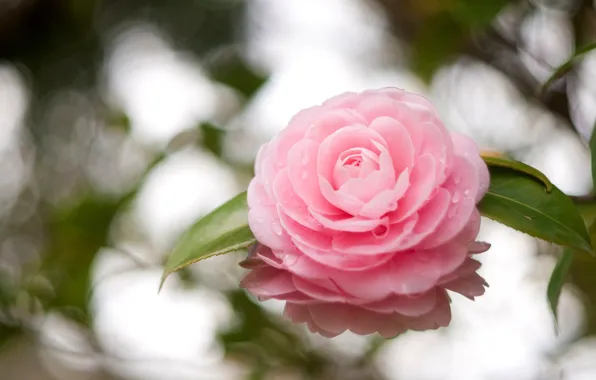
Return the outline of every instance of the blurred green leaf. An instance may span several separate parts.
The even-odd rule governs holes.
[[[248,225],[248,209],[245,191],[239,194],[198,221],[184,234],[168,258],[166,262],[160,288],[169,274],[191,264],[210,257],[245,249],[256,242],[254,237]]]
[[[569,247],[593,254],[591,242],[583,220],[572,200],[557,188],[553,186],[550,192],[547,192],[543,184],[535,179],[511,169],[500,167],[490,167],[491,181],[489,190],[479,205],[480,212],[485,216],[517,230],[538,238],[563,246]]]
[[[236,51],[232,50],[231,52],[225,52],[212,61],[209,66],[209,70],[213,79],[219,82],[235,89],[248,98],[252,97],[261,87],[267,81],[266,77],[256,73],[240,56]]]
[[[556,330],[558,331],[558,317],[557,312],[560,295],[568,273],[571,267],[572,262],[574,258],[574,252],[570,249],[565,249],[559,258],[549,280],[547,291],[547,298],[554,317]]]
[[[489,168],[498,167],[512,170],[531,177],[537,180],[543,184],[547,192],[551,192],[553,185],[548,178],[548,177],[538,170],[532,167],[521,162],[500,157],[494,156],[481,156]]]
[[[225,131],[210,123],[203,123],[200,125],[202,140],[202,144],[206,149],[210,151],[217,156],[221,158],[223,146],[223,139],[225,135]]]
[[[316,352],[305,345],[298,335],[288,328],[288,325],[269,313],[256,303],[242,290],[235,290],[229,294],[228,298],[233,308],[238,322],[227,331],[220,334],[220,339],[228,355],[239,355],[265,369],[277,366],[292,367],[311,375],[305,378],[311,378],[325,366],[325,359]]]
[[[596,275],[596,260],[586,255],[575,255],[568,270],[571,282],[576,288],[580,290],[586,308],[587,326],[589,334],[596,334]],[[596,242],[596,223],[592,223],[589,228],[589,233],[593,242]]]
[[[511,2],[509,0],[457,0],[454,7],[451,10],[454,18],[469,27],[475,28],[482,27],[489,25],[506,5]]]
[[[0,322],[0,353],[16,338],[23,334],[23,330],[22,327],[14,325],[7,325]]]
[[[119,199],[105,199],[93,197],[89,197],[74,205],[55,214],[50,222],[49,226],[51,239],[43,264],[43,270],[51,281],[54,287],[56,296],[49,304],[49,308],[71,309],[70,317],[74,317],[78,322],[88,323],[89,314],[87,308],[88,298],[90,287],[90,276],[91,266],[98,251],[108,244],[108,235],[110,226],[120,205]]]
[[[466,34],[463,28],[446,12],[442,12],[431,17],[425,21],[425,26],[416,37],[412,47],[413,49],[413,70],[424,80],[428,82],[432,77],[435,71],[450,59],[455,57]]]
[[[582,200],[576,202],[576,206],[580,212],[581,215],[584,220],[586,226],[592,225],[596,220],[596,201],[591,201]]]

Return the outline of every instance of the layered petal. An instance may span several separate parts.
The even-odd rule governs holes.
[[[476,205],[488,189],[489,173],[475,143],[466,136],[448,132],[431,103],[426,98],[398,89],[386,88],[358,93],[345,93],[297,114],[281,133],[261,148],[256,159],[255,176],[248,189],[249,225],[258,242],[241,265],[249,271],[240,284],[261,300],[274,299],[286,301],[284,313],[292,322],[305,324],[310,331],[330,338],[346,331],[364,335],[376,333],[391,338],[407,330],[435,329],[448,324],[451,318],[448,290],[472,299],[483,294],[487,284],[477,272],[481,264],[470,257],[488,250],[491,244],[477,241],[481,218]]]

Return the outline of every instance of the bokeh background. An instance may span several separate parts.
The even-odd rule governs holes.
[[[434,102],[448,127],[472,135],[482,148],[502,152],[543,170],[556,185],[572,196],[591,194],[590,155],[586,144],[596,119],[596,52],[583,55],[542,94],[539,87],[577,50],[596,41],[596,10],[592,0],[1,0],[0,5],[0,380],[234,380],[238,379],[267,380],[587,380],[596,379],[596,315],[596,262],[576,260],[559,306],[560,328],[557,335],[546,300],[546,284],[559,252],[556,248],[484,219],[480,237],[494,245],[482,256],[482,274],[491,285],[486,294],[474,303],[454,295],[452,326],[438,331],[409,333],[388,341],[348,334],[324,340],[280,319],[282,305],[275,302],[257,303],[238,288],[240,253],[209,259],[170,278],[161,294],[157,294],[163,259],[187,226],[247,186],[257,148],[279,131],[296,111],[344,91],[393,86],[424,94]],[[588,205],[582,210],[593,218],[596,207]]]

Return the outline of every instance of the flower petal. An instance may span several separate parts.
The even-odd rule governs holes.
[[[271,204],[263,187],[258,181],[254,180],[249,185],[247,198],[249,199],[249,205],[248,220],[249,226],[255,237],[259,242],[275,249],[281,249],[293,245],[287,232],[281,226],[278,214],[275,206]]]
[[[293,188],[286,168],[276,175],[273,185],[273,193],[278,205],[283,211],[288,216],[302,225],[309,228],[317,231],[322,229],[322,225],[314,219],[304,201],[296,193]]]
[[[241,281],[240,286],[248,290],[252,293],[256,295],[268,297],[290,293],[296,290],[296,288],[292,280],[292,275],[288,272],[277,269],[275,268],[270,267],[266,268],[262,268],[254,269],[247,274]]]
[[[308,207],[319,212],[330,214],[337,214],[341,212],[328,202],[322,195],[318,185],[318,181],[316,157],[319,147],[318,143],[312,140],[301,140],[292,147],[288,154],[288,175],[293,188],[298,196],[301,197]]]
[[[409,180],[410,174],[408,169],[405,169],[400,175],[393,189],[385,190],[380,192],[371,200],[364,205],[359,211],[359,215],[373,219],[377,219],[388,213],[393,211],[397,208],[398,202],[403,196],[409,188]]]
[[[398,174],[412,167],[414,163],[414,147],[407,131],[396,119],[386,116],[382,116],[373,120],[369,128],[375,131],[386,141],[387,149],[390,153],[394,170]]]
[[[479,149],[476,143],[468,137],[462,134],[454,132],[451,132],[451,136],[456,154],[467,159],[475,166],[479,179],[479,187],[476,196],[476,202],[477,204],[487,191],[489,186],[490,178],[489,172],[486,164],[480,155]]]
[[[404,196],[399,202],[396,210],[389,215],[391,223],[401,222],[419,210],[430,198],[430,196],[435,188],[436,179],[435,174],[435,169],[436,165],[433,156],[428,153],[419,157],[415,164],[409,177],[410,186]]]
[[[328,136],[322,141],[318,150],[317,161],[317,166],[318,174],[331,182],[333,177],[333,172],[336,163],[341,153],[352,148],[363,148],[380,155],[379,144],[386,148],[385,144],[381,136],[374,131],[364,126],[348,126],[340,129]]]
[[[479,178],[475,169],[472,163],[463,157],[455,156],[453,163],[453,170],[450,176],[442,187],[450,192],[452,201],[446,216],[438,228],[429,236],[424,240],[424,247],[433,247],[442,244],[451,239],[463,230],[469,221],[476,208],[475,201],[479,186]],[[470,240],[476,239],[474,237]]]

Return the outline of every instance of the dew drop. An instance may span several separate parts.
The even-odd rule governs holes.
[[[412,220],[408,222],[404,225],[403,231],[409,231],[413,229],[416,223],[416,220]]]
[[[273,222],[271,227],[274,234],[278,236],[280,236],[283,234],[283,230],[281,226],[278,222]]]
[[[460,193],[454,193],[452,197],[452,203],[454,203],[454,204],[459,202],[461,197]]]
[[[459,184],[461,182],[461,178],[458,176],[454,178],[454,184]]]
[[[468,189],[467,188],[464,192],[464,196],[467,197],[469,197],[470,193],[470,190]]]
[[[455,208],[451,208],[448,212],[447,217],[448,219],[452,219],[456,214],[457,213],[457,209]]]
[[[307,155],[309,154],[304,154],[301,159],[301,164],[304,165],[308,164],[308,163],[310,159],[311,158]]]
[[[388,204],[388,209],[391,211],[393,211],[397,209],[397,202],[395,201],[390,201]]]
[[[379,225],[372,231],[373,235],[377,238],[381,238],[385,237],[389,233],[389,229],[388,226],[384,225]]]
[[[295,265],[298,260],[298,256],[294,255],[285,255],[282,259],[282,264],[283,262],[284,266],[289,267]]]

